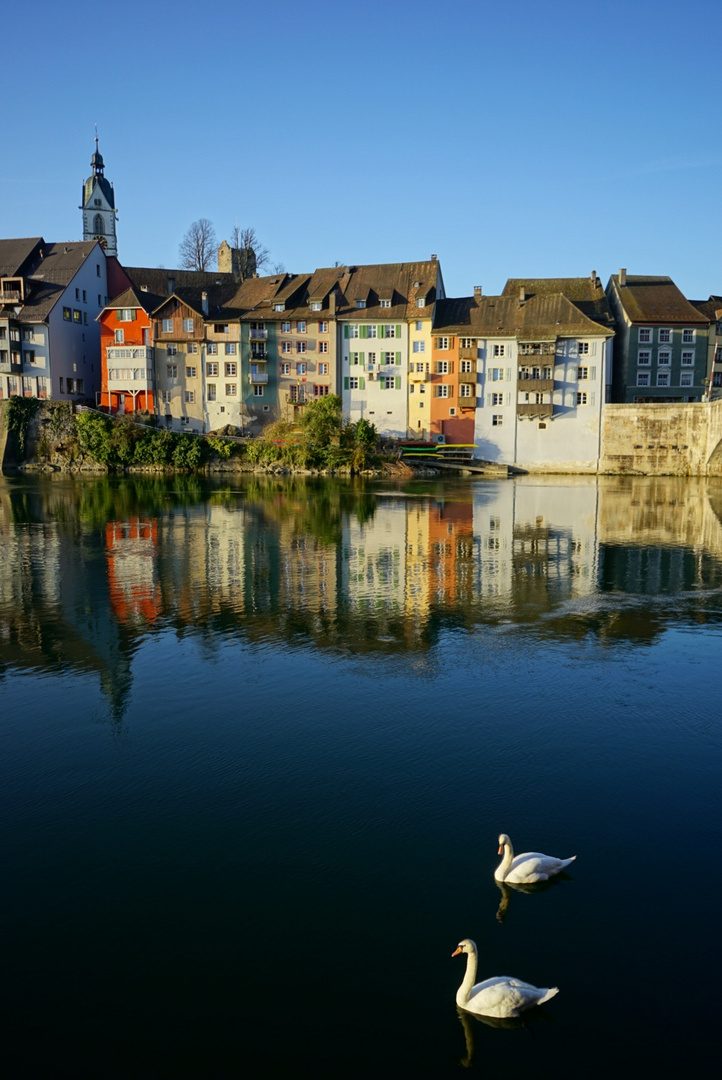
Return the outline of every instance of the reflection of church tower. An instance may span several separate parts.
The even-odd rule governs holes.
[[[116,223],[116,213],[113,187],[104,176],[104,161],[98,150],[97,134],[95,139],[96,147],[90,163],[94,173],[84,182],[82,195],[83,227],[83,240],[99,240],[108,256],[117,256]]]

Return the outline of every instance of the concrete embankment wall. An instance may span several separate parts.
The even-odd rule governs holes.
[[[625,474],[699,476],[722,475],[722,402],[668,405],[658,404],[607,404],[604,409],[599,472]]]

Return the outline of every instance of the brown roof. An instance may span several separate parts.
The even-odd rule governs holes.
[[[36,251],[38,246],[42,247],[45,241],[40,237],[32,238],[8,239],[0,239],[0,277],[19,276],[25,269],[24,265]]]
[[[149,316],[166,298],[141,289],[130,287],[121,293],[105,306],[100,315],[105,311],[116,309],[142,308]]]
[[[30,273],[26,274],[27,299],[18,317],[22,321],[34,322],[44,320],[49,314],[84,262],[97,246],[100,250],[97,240],[42,245],[42,258],[34,259]]]
[[[436,298],[443,295],[443,282],[441,278],[440,265],[436,259],[422,262],[379,264],[346,267],[340,282],[343,295],[336,311],[341,319],[362,318],[401,319],[430,317]],[[355,308],[356,300],[366,300],[366,307],[362,309]],[[421,309],[416,306],[416,299],[423,299],[427,302]],[[391,307],[381,307],[381,300],[391,300]]]
[[[700,313],[684,296],[669,276],[633,276],[626,274],[626,285],[620,287],[618,275],[612,275],[608,288],[613,287],[629,319],[634,323],[699,324],[705,320]]]
[[[614,320],[601,280],[595,273],[594,277],[528,279],[524,278],[508,279],[501,295],[518,297],[520,288],[524,288],[527,296],[560,293],[577,306],[582,313],[591,319],[612,326]]]
[[[690,300],[690,304],[706,317],[710,323],[718,321],[719,317],[718,313],[722,312],[722,297],[713,295],[705,301]]]
[[[229,284],[236,284],[232,273],[223,273],[215,271],[201,271],[178,269],[131,267],[123,267],[132,282],[138,287],[147,286],[148,290],[160,296],[170,295],[177,288],[187,288],[196,289],[200,292],[214,285]]]
[[[433,326],[434,332],[442,331],[468,337],[513,337],[522,340],[553,340],[558,337],[603,335],[611,338],[613,329],[601,325],[584,315],[575,304],[558,292],[552,295],[536,295],[524,301],[512,296],[470,297],[441,300],[437,303]]]

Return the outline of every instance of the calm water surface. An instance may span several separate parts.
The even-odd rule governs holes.
[[[675,480],[556,478],[361,486],[252,479],[213,486],[185,479],[121,481],[0,479],[0,806],[5,825],[2,1076],[23,1078],[448,1077],[469,1065],[484,1075],[570,1077],[704,1076],[719,1062],[722,712],[718,685],[722,647],[722,484]],[[561,992],[522,1025],[500,1028],[458,1015],[454,1000],[465,962],[450,953],[468,935],[480,946],[480,978],[506,973]],[[579,856],[569,877],[538,893],[502,892],[493,880],[498,832],[507,831],[518,849]]]

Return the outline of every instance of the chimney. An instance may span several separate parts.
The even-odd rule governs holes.
[[[208,317],[209,313],[208,293],[204,290],[201,294],[201,302],[202,312],[205,317]]]
[[[519,287],[519,303],[525,302],[526,298],[526,291],[524,286]]]
[[[597,275],[596,270],[592,270],[591,275],[590,273],[590,278],[592,285],[593,288],[596,288],[597,284]]]
[[[437,254],[434,253],[430,255],[431,261],[437,261]]]
[[[171,276],[167,276],[167,294],[172,295],[175,291],[175,278]]]
[[[619,273],[619,286],[626,286],[626,272],[627,274],[626,268],[620,268]]]
[[[336,311],[337,297],[337,293],[333,289],[329,295],[329,312],[330,316],[335,317]]]
[[[482,296],[482,286],[475,286],[473,292],[474,290],[474,299],[478,301]]]

